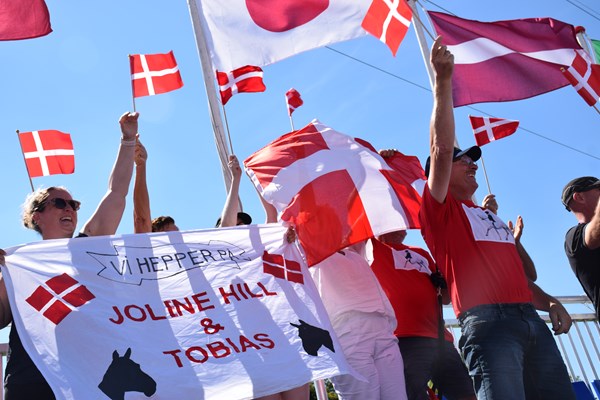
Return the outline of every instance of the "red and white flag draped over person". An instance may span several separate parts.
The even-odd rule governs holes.
[[[488,22],[482,22],[464,19],[437,12],[428,12],[437,33],[443,37],[443,42],[454,55],[453,93],[454,105],[459,106],[484,102],[498,102],[525,99],[563,87],[568,84],[561,72],[559,67],[571,65],[576,54],[574,50],[582,49],[575,39],[574,26],[551,18],[537,18]]]
[[[52,31],[48,9],[44,0],[4,0],[0,2],[0,41],[28,39],[44,36],[48,34]]]
[[[577,52],[577,55],[574,60],[572,65],[562,71],[567,79],[588,105],[593,106],[599,101],[600,95],[600,65],[596,64],[593,64],[585,52],[582,50]]]
[[[296,89],[292,88],[290,88],[286,93],[286,102],[288,109],[288,115],[291,116],[294,111],[299,107],[303,105],[303,101],[300,94]]]
[[[264,66],[305,51],[330,44],[366,35],[361,23],[372,0],[254,0],[189,0],[194,2],[198,8],[207,44],[214,69],[221,71],[231,71],[246,65]]]
[[[278,224],[170,233],[49,240],[7,249],[6,266],[2,268],[13,317],[24,347],[46,379],[58,399],[176,399],[235,400],[261,397],[302,385],[309,381],[351,373],[310,274],[298,248],[284,240],[286,228]]]
[[[407,32],[410,26],[412,15],[412,10],[405,0],[373,0],[373,1],[361,25],[365,30],[387,45],[395,56],[399,47]]]
[[[133,97],[149,96],[164,93],[181,88],[183,84],[179,70],[173,52],[163,54],[138,54],[129,56],[133,91]]]
[[[491,142],[511,135],[518,129],[519,121],[513,120],[509,120],[500,118],[471,116],[469,117],[474,133],[476,142],[478,146],[482,146]]]
[[[232,96],[238,93],[247,92],[263,92],[267,89],[263,81],[263,71],[260,67],[248,65],[232,71],[228,73],[217,71],[216,75],[222,103],[224,106]]]
[[[54,130],[39,130],[41,131],[24,132],[19,134],[19,139],[24,156],[28,173],[31,178],[56,174],[72,174],[75,168],[74,153],[74,148],[69,134]]]
[[[419,163],[418,171],[405,175],[391,167],[368,142],[342,134],[315,120],[304,128],[284,135],[249,157],[244,163],[248,174],[262,197],[281,213],[281,220],[288,222],[296,227],[299,240],[305,251],[309,265],[314,265],[340,249],[379,234],[400,229],[419,228],[418,212],[420,205],[420,195],[412,184],[422,186],[424,175]]]

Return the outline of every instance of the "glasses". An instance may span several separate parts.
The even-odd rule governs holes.
[[[464,155],[459,158],[455,160],[454,161],[454,162],[458,162],[466,166],[471,166],[476,165],[476,162],[472,160],[469,156],[465,155]]]
[[[57,197],[48,200],[40,204],[36,211],[42,211],[48,203],[51,203],[55,208],[60,209],[65,209],[69,205],[74,211],[78,211],[80,208],[81,202],[76,200],[71,199],[69,200]]]

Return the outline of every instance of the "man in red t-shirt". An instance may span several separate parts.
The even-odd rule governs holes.
[[[458,345],[473,381],[478,399],[514,399],[537,398],[564,400],[575,398],[563,360],[550,331],[534,308],[549,312],[555,334],[566,333],[572,324],[569,315],[558,301],[545,293],[526,277],[510,229],[493,213],[474,204],[471,200],[478,186],[475,177],[478,166],[474,163],[481,157],[481,150],[476,145],[463,151],[455,147],[455,130],[452,94],[452,76],[455,59],[438,37],[431,48],[431,63],[434,73],[434,103],[430,126],[430,157],[425,168],[428,179],[423,195],[420,217],[423,236],[447,281],[454,309],[461,325],[462,336]]]
[[[395,331],[404,363],[404,373],[409,400],[428,400],[427,386],[430,379],[447,400],[476,400],[470,377],[454,345],[451,333],[444,329],[437,289],[431,279],[431,275],[436,272],[436,266],[428,252],[421,248],[403,245],[407,231],[400,230],[379,236],[376,240],[372,240],[373,248],[373,261],[371,266],[393,307],[398,323]],[[443,331],[441,341],[439,331],[440,327]]]

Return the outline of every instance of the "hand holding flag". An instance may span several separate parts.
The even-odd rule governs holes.
[[[476,143],[480,147],[491,142],[508,136],[514,133],[517,129],[519,125],[519,121],[503,119],[502,118],[482,117],[468,115],[474,132]]]

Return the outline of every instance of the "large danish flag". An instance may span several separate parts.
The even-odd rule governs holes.
[[[179,70],[173,52],[163,54],[142,54],[130,55],[130,64],[133,92],[133,97],[139,97],[160,94],[175,90],[181,88],[183,84]]]
[[[281,212],[281,219],[295,225],[299,240],[306,253],[308,264],[312,266],[342,248],[380,234],[400,229],[419,228],[418,215],[420,197],[417,187],[422,187],[423,180],[412,174],[405,175],[390,166],[368,142],[342,134],[314,120],[303,129],[286,134],[252,155],[244,162],[248,174],[263,198]]]
[[[361,25],[367,31],[387,45],[395,56],[397,51],[409,28],[412,16],[412,10],[405,0],[373,0],[373,1]]]
[[[19,134],[19,139],[23,152],[28,172],[31,178],[56,174],[72,174],[75,168],[74,155],[74,150],[70,135],[56,130],[43,130],[39,131],[25,132]]]
[[[563,73],[568,80],[574,87],[577,92],[581,95],[588,105],[592,106],[596,104],[600,97],[600,65],[592,63],[589,58],[583,50],[579,50],[572,64],[567,70],[563,69]]]
[[[69,314],[76,308],[80,307],[96,297],[83,285],[67,274],[63,273],[46,281],[46,285],[39,286],[26,300],[29,304],[44,315],[48,319],[57,325]]]

